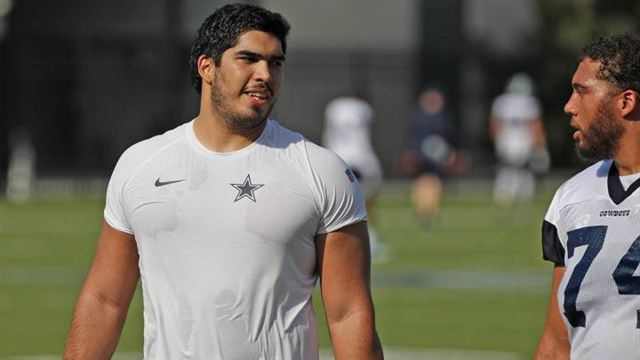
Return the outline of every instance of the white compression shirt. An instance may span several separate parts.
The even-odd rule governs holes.
[[[251,145],[232,153],[215,153],[205,148],[195,137],[192,121],[165,133],[134,145],[122,155],[110,180],[104,214],[106,221],[114,228],[134,235],[137,243],[144,303],[144,359],[318,359],[316,326],[311,299],[317,281],[315,237],[367,219],[362,191],[345,164],[334,154],[269,120],[261,136]]]

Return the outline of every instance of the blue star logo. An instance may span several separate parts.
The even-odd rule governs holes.
[[[242,184],[229,184],[239,191],[234,201],[236,202],[243,198],[248,198],[254,202],[256,202],[255,193],[256,190],[264,186],[264,184],[253,184],[251,180],[249,173]]]

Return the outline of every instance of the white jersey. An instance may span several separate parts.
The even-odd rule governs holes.
[[[492,115],[495,120],[500,122],[502,126],[502,131],[496,136],[496,151],[501,160],[509,164],[520,166],[526,164],[532,154],[534,142],[533,134],[530,129],[531,121],[541,116],[540,107],[536,98],[530,95],[518,93],[506,93],[497,97],[494,101],[492,107]]]
[[[546,214],[543,229],[543,246],[544,258],[567,268],[557,294],[558,304],[568,330],[572,359],[640,359],[640,241],[640,179],[624,189],[612,160],[607,160],[593,165],[564,183],[557,191]]]
[[[382,182],[382,172],[380,164],[371,144],[371,138],[370,129],[374,116],[373,108],[365,101],[354,97],[341,97],[331,101],[327,106],[325,112],[325,124],[323,136],[323,145],[338,155],[348,164],[361,175],[361,181],[367,197],[375,194]]]
[[[106,221],[114,228],[134,235],[137,244],[144,304],[144,359],[318,359],[316,324],[311,300],[317,279],[315,237],[366,219],[363,197],[359,185],[344,163],[334,154],[269,120],[261,136],[249,146],[231,153],[216,153],[205,148],[195,137],[192,121],[165,133],[134,145],[122,155],[110,180],[104,214]]]

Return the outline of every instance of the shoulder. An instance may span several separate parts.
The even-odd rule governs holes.
[[[538,99],[534,96],[525,94],[521,94],[520,97],[519,101],[521,102],[521,106],[522,108],[532,112],[539,112],[540,110],[540,105]]]
[[[279,149],[290,150],[302,146],[302,144],[305,140],[303,135],[295,131],[289,129],[281,125],[275,120],[269,118],[264,136],[258,141],[263,145]]]
[[[373,108],[364,100],[354,97],[340,97],[342,98],[337,98],[329,102],[325,110],[325,116],[331,121],[339,122],[358,121],[370,121],[373,115]]]
[[[121,175],[126,174],[130,174],[134,172],[149,160],[160,154],[166,149],[177,143],[185,137],[185,128],[191,123],[186,123],[177,127],[162,134],[143,140],[132,145],[121,154],[113,174],[119,173]]]
[[[333,152],[310,141],[305,139],[304,145],[311,165],[314,167],[332,167],[337,166],[342,168],[346,166],[340,157]]]
[[[330,168],[340,167],[344,171],[344,162],[333,152],[323,147],[316,144],[297,132],[284,127],[274,120],[270,120],[267,130],[266,136],[260,140],[265,146],[278,149],[279,153],[278,157],[284,160],[290,161],[292,165],[299,168],[306,173],[310,169],[321,173]]]
[[[501,115],[502,112],[508,107],[511,100],[510,99],[510,95],[508,94],[501,94],[494,99],[492,105],[491,110],[494,115]]]
[[[501,94],[497,96],[496,96],[493,101],[493,106],[499,106],[509,102],[511,97],[510,98],[510,94]]]
[[[607,178],[609,169],[612,163],[612,160],[604,160],[596,163],[583,170],[566,181],[558,188],[553,200],[559,208],[569,205],[585,201],[601,195],[606,195],[607,189]]]
[[[507,107],[514,106],[537,106],[538,102],[537,98],[531,95],[525,94],[516,94],[506,93],[498,96],[494,99],[493,106],[503,106]]]
[[[540,116],[540,106],[538,100],[533,96],[525,94],[502,94],[495,99],[492,106],[492,113],[499,117],[507,117],[521,120],[523,121]]]

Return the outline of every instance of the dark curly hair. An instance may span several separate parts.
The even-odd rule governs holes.
[[[290,25],[281,15],[257,6],[246,4],[231,4],[219,8],[205,20],[197,32],[197,36],[190,53],[190,70],[192,81],[192,85],[200,94],[202,86],[202,80],[198,72],[197,63],[199,57],[203,54],[213,58],[215,64],[219,67],[224,51],[236,45],[239,37],[246,32],[252,30],[258,30],[272,34],[279,39],[283,53],[286,53],[286,39],[290,29]]]
[[[608,82],[621,90],[631,89],[640,92],[640,38],[636,35],[625,33],[608,37],[601,37],[592,43],[583,48],[578,60],[581,61],[587,58],[600,62],[600,67],[596,76],[597,78]]]

